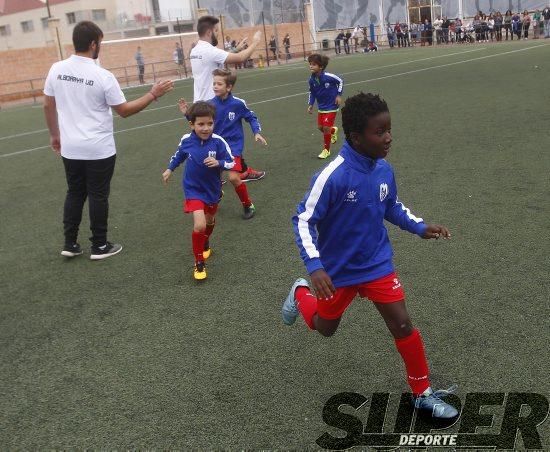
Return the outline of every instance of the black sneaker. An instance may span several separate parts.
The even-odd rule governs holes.
[[[243,219],[247,220],[253,218],[255,214],[255,207],[252,203],[250,206],[246,207],[244,207]]]
[[[70,258],[84,254],[79,244],[77,243],[66,243],[64,246],[62,252],[61,250],[61,255]]]
[[[104,245],[100,247],[91,246],[91,253],[90,260],[100,260],[105,259],[119,253],[122,249],[122,245],[118,244],[113,244],[108,242]]]

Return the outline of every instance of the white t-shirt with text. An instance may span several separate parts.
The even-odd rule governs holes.
[[[44,90],[45,95],[55,97],[60,132],[61,154],[64,158],[80,160],[97,160],[110,157],[116,153],[113,131],[113,118],[110,106],[119,105],[126,102],[125,97],[115,76],[110,72],[96,65],[93,59],[75,55],[52,65],[46,80]]]
[[[215,96],[213,89],[213,77],[212,73],[215,69],[222,68],[229,53],[212,45],[200,39],[190,53],[191,67],[194,80],[194,102],[209,100]]]

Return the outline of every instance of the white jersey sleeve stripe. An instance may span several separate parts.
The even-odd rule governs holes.
[[[338,92],[341,93],[343,89],[343,80],[339,77],[334,74],[325,72],[325,76],[326,75],[335,79],[339,82],[338,88]]]
[[[344,162],[344,158],[339,155],[322,171],[316,180],[305,203],[305,210],[298,217],[298,231],[304,248],[309,258],[318,258],[320,255],[313,241],[309,228],[309,222],[320,198],[324,187],[331,174]]]
[[[420,223],[424,221],[422,218],[417,217],[413,214],[411,213],[410,209],[405,206],[404,205],[404,204],[400,202],[398,198],[396,198],[396,205],[399,205],[401,208],[406,214],[409,219],[417,223]]]

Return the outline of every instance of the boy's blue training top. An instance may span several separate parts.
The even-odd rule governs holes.
[[[213,98],[207,101],[215,106],[216,112],[214,126],[214,132],[224,138],[229,145],[234,156],[241,156],[244,149],[244,133],[242,123],[243,119],[249,123],[254,135],[261,131],[261,126],[257,117],[253,111],[248,108],[245,101],[229,93],[228,97],[224,100],[218,97]]]
[[[342,79],[334,74],[326,72],[320,72],[318,79],[313,73],[309,79],[309,99],[308,104],[313,106],[316,100],[317,101],[319,113],[325,113],[338,111],[339,107],[335,102],[336,97],[342,95],[344,83]]]
[[[207,204],[218,204],[221,194],[221,173],[223,169],[230,169],[234,166],[234,162],[230,147],[226,141],[216,133],[206,140],[201,140],[194,131],[183,136],[175,154],[171,158],[168,167],[172,172],[187,159],[182,182],[185,197],[187,200],[194,199],[200,200]],[[210,156],[218,160],[220,166],[215,168],[208,168],[203,161]]]
[[[359,154],[346,142],[337,157],[319,173],[313,177],[311,188],[297,208],[297,213],[293,218],[295,237],[302,258],[309,274],[319,269],[324,269],[331,278],[335,287],[343,287],[372,281],[394,272],[392,260],[393,252],[384,223],[384,219],[414,234],[422,235],[426,231],[426,226],[422,219],[414,216],[397,198],[397,189],[392,166],[383,159],[374,160]]]

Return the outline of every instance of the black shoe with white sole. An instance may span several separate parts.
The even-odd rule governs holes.
[[[83,253],[82,249],[78,243],[66,243],[63,248],[60,255],[71,258],[77,256],[82,255]]]
[[[91,246],[91,253],[90,260],[102,260],[117,254],[122,250],[122,245],[118,244],[113,244],[108,242],[104,245],[100,247]]]

